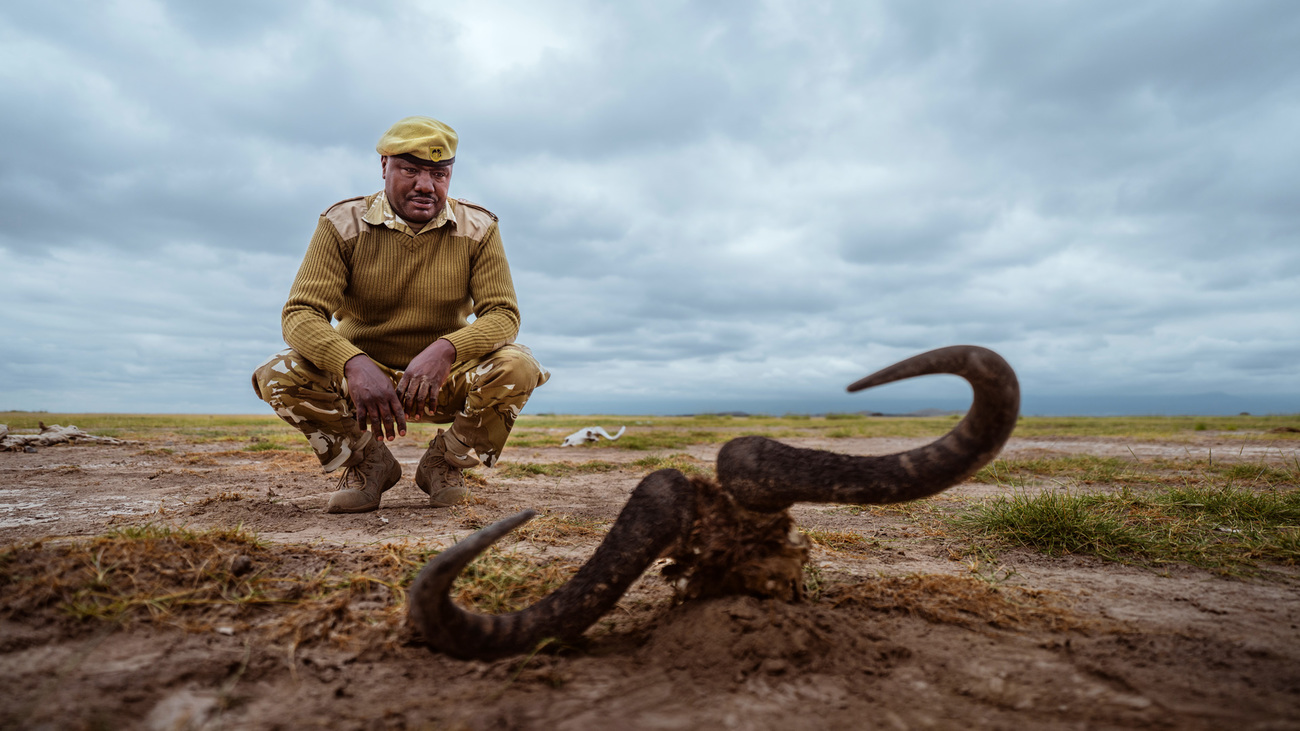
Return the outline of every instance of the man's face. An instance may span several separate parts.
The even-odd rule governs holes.
[[[446,204],[452,172],[452,165],[438,166],[420,165],[399,157],[381,156],[382,175],[385,182],[385,193],[390,205],[401,218],[409,223],[424,224],[436,217]]]

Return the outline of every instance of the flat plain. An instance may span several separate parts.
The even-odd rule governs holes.
[[[334,480],[322,474],[300,436],[271,417],[10,413],[0,417],[15,433],[57,423],[128,441],[117,445],[65,445],[0,455],[0,726],[17,728],[645,728],[819,729],[824,728],[1300,728],[1300,416],[1184,418],[1024,418],[998,460],[966,482],[928,500],[889,506],[798,505],[791,512],[814,546],[800,603],[739,597],[679,603],[655,567],[576,645],[548,642],[526,655],[489,662],[456,660],[428,651],[405,623],[405,588],[426,559],[480,527],[527,507],[543,514],[472,565],[455,589],[460,604],[489,614],[521,608],[563,582],[596,547],[640,478],[663,466],[708,475],[720,444],[741,434],[762,434],[799,446],[863,455],[886,454],[922,445],[953,427],[957,417],[894,418],[851,415],[760,417],[523,416],[499,465],[472,471],[473,503],[449,509],[430,509],[411,479],[433,425],[417,425],[391,445],[406,474],[374,513],[341,516],[322,513]],[[594,425],[628,428],[622,440],[560,449],[564,435]]]

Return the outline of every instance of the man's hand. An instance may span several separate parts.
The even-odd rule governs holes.
[[[448,340],[438,339],[411,360],[397,386],[397,395],[407,412],[416,417],[433,414],[436,409],[437,395],[443,383],[446,379],[456,358],[456,347]]]
[[[394,424],[396,420],[397,433],[404,436],[406,432],[405,414],[389,377],[366,355],[360,354],[349,359],[345,364],[345,376],[360,428],[364,431],[369,423],[375,437],[382,441],[386,434],[389,441],[395,439]]]

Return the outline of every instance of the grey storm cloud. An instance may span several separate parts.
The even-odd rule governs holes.
[[[333,202],[380,188],[374,140],[397,117],[426,113],[448,120],[462,135],[452,192],[498,213],[525,320],[521,337],[555,373],[533,406],[548,410],[757,409],[835,393],[868,370],[926,348],[972,341],[1003,351],[1032,395],[1233,393],[1299,400],[1294,343],[1300,341],[1300,135],[1299,10],[1290,2],[890,2],[634,3],[485,1],[455,10],[434,2],[192,3],[130,0],[12,5],[0,13],[0,292],[23,315],[0,322],[0,410],[258,411],[247,373],[280,346],[279,311],[318,214]],[[962,386],[938,379],[889,391],[963,396]]]

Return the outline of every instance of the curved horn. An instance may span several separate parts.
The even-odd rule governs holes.
[[[884,369],[847,387],[850,392],[922,375],[943,373],[961,376],[971,384],[975,395],[967,415],[948,433],[929,445],[897,454],[875,457],[848,456],[820,450],[796,448],[760,436],[741,437],[725,444],[719,452],[717,467],[718,481],[746,508],[770,513],[790,507],[794,502],[823,502],[870,504],[901,502],[925,497],[957,484],[994,459],[1013,431],[1019,414],[1019,386],[1014,372],[1002,357],[992,351],[978,346],[953,346],[925,352]]]
[[[527,510],[485,528],[431,559],[410,587],[409,620],[420,629],[429,646],[458,658],[490,658],[526,652],[547,636],[573,641],[617,602],[634,580],[680,536],[684,535],[694,516],[693,491],[689,479],[675,470],[658,470],[642,480],[591,559],[566,584],[537,603],[521,611],[500,615],[483,615],[465,611],[453,604],[448,593],[454,580],[469,563],[492,544],[536,515],[536,511]]]

